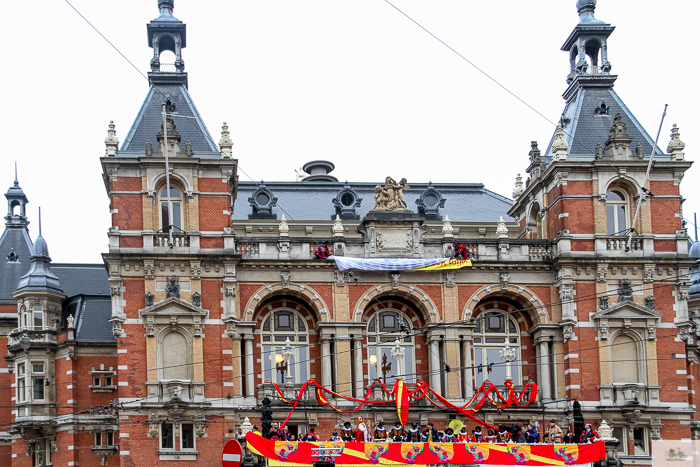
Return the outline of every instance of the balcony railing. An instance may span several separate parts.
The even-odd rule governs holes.
[[[628,241],[628,237],[615,236],[606,239],[607,251],[626,251]],[[639,251],[643,249],[642,239],[637,238],[633,238],[630,247],[631,251]]]
[[[186,235],[181,233],[173,234],[172,246],[173,248],[190,247],[189,237]],[[155,247],[170,247],[170,238],[168,233],[158,233],[154,235],[154,243],[153,241]]]
[[[236,244],[235,248],[236,254],[240,254],[245,258],[255,258],[260,252],[260,247],[259,243],[255,242],[244,242],[239,240]]]

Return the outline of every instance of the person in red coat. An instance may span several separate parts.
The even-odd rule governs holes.
[[[360,422],[358,426],[358,429],[355,434],[355,441],[358,442],[369,442],[371,439],[370,434],[365,423],[364,422]]]

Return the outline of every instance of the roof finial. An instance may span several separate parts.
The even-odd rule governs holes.
[[[172,16],[173,11],[174,7],[174,0],[158,0],[158,4],[161,15],[162,16],[169,15],[167,16]]]
[[[603,21],[597,20],[594,16],[597,0],[577,0],[577,7],[580,18],[580,24],[600,23],[604,23]]]
[[[17,163],[15,160],[15,174],[14,185],[15,187],[19,187],[18,182],[17,167]]]
[[[42,230],[41,217],[41,207],[39,207],[39,235],[41,238],[42,234]]]

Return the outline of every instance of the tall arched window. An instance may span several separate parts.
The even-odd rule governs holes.
[[[32,326],[34,330],[43,330],[44,324],[44,316],[43,309],[40,305],[33,306]]]
[[[405,382],[415,382],[415,354],[414,337],[410,335],[412,330],[411,321],[405,314],[397,310],[385,309],[372,316],[367,326],[367,335],[369,374],[372,381],[378,378],[388,387],[392,387],[398,376]],[[396,345],[397,339],[404,350],[404,357],[400,360],[392,356],[392,350]]]
[[[622,190],[617,189],[607,192],[606,205],[607,231],[608,235],[620,235],[624,236],[629,224],[629,209],[628,198]]]
[[[24,306],[21,306],[19,314],[19,328],[22,329],[29,329],[30,325],[30,314],[29,314]]]
[[[305,318],[298,312],[291,309],[278,309],[269,314],[263,321],[261,329],[263,368],[265,381],[273,381],[279,384],[286,382],[288,374],[292,376],[292,382],[299,384],[308,381],[309,372],[308,328]],[[287,338],[294,352],[291,358],[285,356],[283,350],[286,346]]]
[[[511,315],[499,312],[488,312],[482,317],[477,318],[476,327],[474,333],[474,358],[476,387],[480,386],[487,379],[498,386],[504,384],[506,376],[506,364],[500,357],[500,353],[508,339],[511,348],[516,349],[515,358],[510,364],[512,380],[515,385],[521,384],[520,335],[517,321]]]
[[[612,378],[613,384],[643,383],[640,370],[639,352],[638,343],[631,336],[622,334],[615,337],[610,347],[612,366]]]
[[[172,187],[170,189],[170,200],[172,207],[172,224],[174,233],[180,233],[184,231],[183,218],[183,202],[182,195],[179,189]],[[170,219],[169,215],[168,194],[167,188],[163,188],[160,194],[160,223],[162,232],[166,233],[170,231]]]

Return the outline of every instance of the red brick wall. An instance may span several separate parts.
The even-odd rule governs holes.
[[[652,233],[657,234],[675,234],[676,231],[681,229],[681,219],[674,214],[680,212],[680,201],[667,199],[661,200],[652,199],[647,201],[651,203],[651,213]]]
[[[198,181],[199,192],[205,192],[228,193],[229,191],[228,182],[224,182],[221,178],[217,179],[203,178],[199,178]]]
[[[206,237],[200,238],[200,247],[206,249],[220,249],[224,248],[224,239],[220,237],[214,238]]]
[[[143,230],[143,217],[142,198],[140,194],[138,195],[112,195],[111,207],[119,211],[112,214],[112,225],[117,226],[122,230]]]
[[[595,251],[595,245],[594,241],[573,240],[571,243],[571,247],[572,251]]]
[[[676,252],[676,242],[671,240],[654,240],[654,247],[655,251],[660,252]]]
[[[199,197],[199,225],[201,231],[220,231],[230,226],[230,215],[224,214],[223,211],[230,211],[230,197],[208,197]]]
[[[139,176],[139,178],[129,177],[131,178],[124,177],[120,177],[111,183],[111,191],[133,191],[140,192],[142,188],[142,180]]]
[[[120,236],[119,239],[119,244],[120,248],[143,248],[143,237],[128,237]]]

